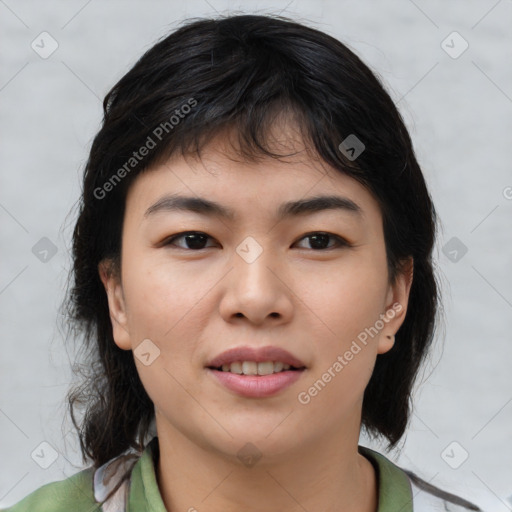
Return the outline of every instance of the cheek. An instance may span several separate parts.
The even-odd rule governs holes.
[[[312,273],[307,277],[301,277],[302,283],[302,296],[307,307],[321,320],[319,333],[323,344],[334,349],[341,349],[365,329],[373,326],[384,311],[387,287],[387,275],[385,267],[381,261],[371,255],[355,256],[337,268],[331,267],[323,277]]]
[[[305,406],[310,417],[319,418],[324,417],[326,409],[330,411],[331,420],[335,423],[342,423],[361,405],[365,389],[371,377],[377,354],[377,337],[368,336],[366,329],[374,326],[382,310],[382,294],[379,285],[375,281],[375,275],[370,272],[364,274],[354,274],[340,275],[323,285],[320,290],[308,296],[307,304],[322,320],[317,323],[315,314],[311,316],[316,328],[310,329],[315,344],[317,357],[309,375],[301,389],[302,395],[297,397],[300,407]]]
[[[181,411],[190,406],[190,396],[183,389],[183,383],[189,383],[194,370],[191,364],[194,359],[198,340],[206,319],[201,301],[208,286],[188,274],[148,258],[146,262],[141,258],[132,258],[133,264],[125,265],[124,285],[128,316],[128,325],[138,373],[142,383],[152,401],[158,409]],[[137,356],[137,346],[146,338],[155,344],[158,355],[151,364],[146,365]]]
[[[134,333],[136,337],[152,337],[165,345],[172,343],[172,339],[177,336],[181,336],[185,327],[189,333],[194,330],[194,325],[199,325],[197,318],[201,313],[201,301],[209,287],[208,283],[187,271],[151,258],[132,258],[132,264],[127,264],[124,279],[130,328],[130,333]],[[195,321],[191,322],[190,317],[194,317]]]
[[[380,314],[384,312],[387,284],[387,274],[385,263],[379,254],[365,254],[346,261],[345,265],[336,270],[330,269],[329,274],[319,279],[318,275],[303,279],[304,288],[302,292],[306,304],[313,313],[311,317],[315,327],[310,331],[314,338],[318,357],[303,390],[311,401],[311,409],[318,407],[319,415],[322,408],[329,407],[341,415],[359,404],[362,399],[364,391],[371,377],[377,354],[377,336],[374,329]]]
[[[210,320],[211,312],[208,308],[207,294],[219,279],[210,273],[199,272],[196,266],[189,264],[187,268],[178,264],[171,265],[168,260],[146,256],[126,259],[124,281],[130,336],[136,357],[137,347],[142,340],[149,339],[155,344],[159,351],[158,357],[149,367],[136,360],[140,378],[154,403],[158,404],[162,389],[166,389],[166,395],[173,389],[176,393],[172,400],[187,400],[186,394],[182,397],[182,390],[177,382],[190,382],[191,376],[197,369],[192,366],[198,363],[197,352],[204,332]]]

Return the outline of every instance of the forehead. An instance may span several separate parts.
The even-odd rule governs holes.
[[[278,159],[267,156],[249,160],[240,153],[229,137],[219,135],[201,150],[201,156],[176,154],[138,175],[129,188],[126,201],[126,214],[145,219],[159,209],[163,211],[179,210],[186,203],[180,199],[169,200],[169,196],[196,198],[197,210],[233,221],[242,216],[266,215],[271,212],[281,217],[290,212],[300,200],[329,196],[331,203],[348,212],[356,212],[363,218],[380,220],[380,209],[372,194],[360,183],[346,174],[328,165],[309,150],[297,135],[289,130],[275,134],[270,141],[269,149],[284,156]]]

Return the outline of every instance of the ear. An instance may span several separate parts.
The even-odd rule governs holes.
[[[98,265],[98,271],[102,282],[105,288],[107,295],[109,308],[113,331],[113,337],[115,342],[118,347],[124,350],[131,350],[132,348],[127,321],[126,306],[120,277],[113,267],[111,260],[102,260]]]
[[[412,284],[414,263],[412,256],[404,261],[394,283],[389,285],[386,301],[386,310],[384,314],[384,327],[379,337],[378,346],[378,353],[383,354],[389,351],[393,346],[395,342],[395,335],[405,320],[408,304],[410,289]]]

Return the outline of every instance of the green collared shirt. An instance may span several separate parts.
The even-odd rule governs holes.
[[[88,468],[64,480],[47,484],[34,491],[15,505],[3,511],[5,512],[91,512],[104,510],[95,498],[94,473],[93,468]],[[156,436],[146,447],[142,454],[132,467],[129,480],[126,480],[126,512],[167,512],[158,487],[155,470],[155,462],[158,455],[158,442]],[[369,460],[375,468],[378,482],[378,512],[413,512],[413,500],[410,482],[405,472],[384,456],[368,448],[359,446],[359,452]],[[111,506],[110,510],[122,510],[122,508]]]

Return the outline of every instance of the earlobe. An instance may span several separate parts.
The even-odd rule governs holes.
[[[389,335],[382,335],[378,343],[378,354],[383,354],[387,352],[393,348],[395,341],[395,335],[391,334],[387,334]]]
[[[100,278],[104,286],[106,291],[114,341],[118,347],[124,350],[132,350],[127,321],[126,306],[120,276],[113,270],[111,261],[103,260],[98,265],[98,270]]]

